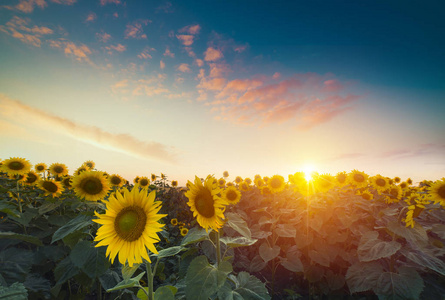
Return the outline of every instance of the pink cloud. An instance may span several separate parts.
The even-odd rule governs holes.
[[[210,71],[209,77],[213,77],[211,78],[218,77],[225,77],[231,70],[229,66],[230,65],[225,64],[209,63]]]
[[[108,50],[112,50],[111,49],[116,51],[119,52],[124,52],[126,50],[126,46],[121,44],[117,44],[119,45],[114,46],[116,45],[111,45],[108,47],[104,47]]]
[[[163,55],[166,56],[168,56],[174,58],[175,56],[175,54],[170,51],[168,46],[167,48],[166,46],[166,49]]]
[[[155,49],[150,47],[145,47],[143,51],[138,55],[138,58],[143,59],[152,59],[152,57],[150,53],[148,52],[155,51]]]
[[[146,19],[144,20],[139,20],[135,21],[131,24],[126,24],[125,37],[126,39],[130,38],[139,39],[146,39],[147,35],[143,33],[143,25],[149,25],[147,24],[152,22],[151,21]]]
[[[202,67],[204,65],[204,61],[200,59],[195,59],[195,63],[198,67]]]
[[[199,24],[195,24],[197,25],[192,25],[186,26],[177,31],[183,33],[187,33],[193,35],[199,34],[201,28]]]
[[[104,43],[106,43],[110,38],[111,40],[111,35],[107,33],[103,32],[101,33],[96,33],[96,36],[98,40]]]
[[[85,62],[89,64],[94,66],[94,63],[90,60],[89,55],[93,54],[92,53],[92,52],[89,48],[89,47],[83,44],[75,44],[75,43],[65,39],[60,39],[56,41],[54,40],[49,41],[50,47],[60,49],[64,51],[65,55],[65,56],[73,58],[78,61],[81,62]]]
[[[177,70],[184,73],[188,73],[191,72],[191,71],[188,64],[184,63],[180,64],[177,68]]]
[[[196,55],[192,49],[191,47],[184,47],[184,48],[187,53],[189,57],[195,58],[196,56]]]
[[[29,13],[33,12],[34,8],[34,6],[36,6],[42,9],[46,6],[47,6],[47,4],[45,0],[20,0],[20,2],[14,7],[18,10],[25,13]]]
[[[97,15],[93,12],[89,13],[85,21],[86,22],[91,22],[97,19]]]
[[[160,64],[160,69],[163,70],[165,68],[165,64],[161,59]]]
[[[324,84],[322,91],[324,92],[328,92],[335,93],[341,91],[344,87],[344,85],[339,82],[339,81],[335,79],[332,79],[324,81],[323,86]]]
[[[50,1],[58,4],[67,5],[72,5],[78,1],[76,0],[52,0]]]
[[[103,6],[109,4],[115,4],[117,5],[121,3],[121,1],[119,0],[100,0],[100,4]]]
[[[222,58],[223,56],[223,54],[220,50],[216,49],[212,48],[214,47],[209,47],[204,53],[205,57],[204,58],[205,61],[216,61]]]
[[[221,90],[226,84],[227,80],[224,78],[215,78],[211,79],[203,78],[200,83],[197,87],[200,89],[208,90],[213,91]]]
[[[28,27],[29,20],[20,18],[16,16],[9,21],[4,25],[0,25],[0,30],[11,36],[20,40],[24,43],[31,45],[35,47],[40,47],[42,42],[41,39],[44,35],[48,35],[53,34],[53,30],[47,27],[42,26],[40,27],[38,26]]]
[[[273,79],[277,79],[281,78],[281,74],[279,72],[275,72],[277,73],[274,73],[272,77]]]
[[[161,11],[165,13],[172,13],[173,11],[172,7],[172,3],[168,1],[165,4],[161,5],[156,8],[156,12],[160,12]]]
[[[176,35],[177,39],[181,41],[181,43],[185,46],[190,46],[192,45],[194,40],[194,36],[192,35]]]
[[[234,48],[233,48],[235,52],[240,53],[244,52],[247,48],[247,45],[241,45],[239,46],[234,46]]]
[[[118,18],[119,16],[119,15],[116,11],[114,14],[113,12],[113,16],[114,18]]]

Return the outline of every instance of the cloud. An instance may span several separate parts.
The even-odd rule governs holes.
[[[69,41],[65,39],[60,39],[58,40],[51,40],[50,43],[50,47],[54,48],[63,49],[64,52],[67,57],[73,58],[78,61],[81,62],[86,62],[91,65],[95,64],[90,60],[89,55],[93,54],[92,53],[92,52],[89,48],[89,47],[83,44],[76,44],[73,42]]]
[[[237,45],[239,46],[234,46],[233,49],[235,52],[240,53],[244,52],[248,47],[248,45]]]
[[[193,44],[194,40],[194,36],[192,35],[176,35],[177,39],[181,41],[181,43],[185,46],[191,46]]]
[[[163,144],[152,141],[142,141],[129,134],[123,133],[112,133],[95,126],[91,126],[75,122],[70,120],[27,105],[19,101],[10,99],[2,95],[0,98],[0,114],[5,118],[13,120],[22,120],[28,124],[54,131],[95,146],[105,149],[126,154],[133,157],[155,160],[159,160],[169,163],[173,163],[177,161],[176,157],[171,148]]]
[[[35,6],[40,7],[38,8],[43,9],[47,4],[45,0],[20,0],[20,2],[14,7],[18,10],[24,13],[29,13],[33,12]]]
[[[223,56],[222,52],[220,50],[216,49],[212,48],[214,47],[209,47],[204,53],[205,57],[204,58],[205,61],[216,61],[222,58]]]
[[[108,51],[109,49],[109,54],[112,54],[111,50],[114,50],[118,52],[124,52],[126,50],[126,46],[121,44],[117,44],[119,45],[112,45],[105,47]]]
[[[111,39],[111,35],[107,33],[103,32],[99,33],[96,33],[96,36],[98,40],[104,43],[105,43],[109,40]]]
[[[47,27],[43,26],[36,26],[30,27],[29,24],[30,20],[26,18],[22,18],[15,16],[4,25],[0,25],[0,31],[1,31],[9,35],[22,41],[23,43],[31,45],[35,47],[40,47],[42,43],[41,39],[45,35],[49,35],[53,34],[53,30]]]
[[[156,13],[161,12],[167,13],[171,13],[173,12],[172,3],[168,1],[166,2],[165,3],[161,5],[156,8]]]
[[[191,71],[188,64],[184,63],[180,64],[177,68],[177,70],[184,73],[188,73],[191,72]]]
[[[200,33],[201,28],[199,24],[194,24],[196,25],[192,25],[186,26],[178,30],[179,33],[187,33],[191,35],[196,35]]]
[[[97,15],[93,12],[89,13],[85,21],[86,22],[91,22],[97,19]]]
[[[322,91],[325,92],[338,92],[344,89],[344,85],[337,80],[335,79],[331,79],[323,82],[323,86]]]
[[[139,39],[146,39],[147,35],[143,32],[143,25],[149,25],[147,24],[152,22],[151,21],[147,19],[143,19],[145,20],[138,20],[126,25],[125,36],[126,39],[130,38]]]
[[[121,1],[119,0],[100,0],[100,5],[105,6],[103,5],[111,4],[115,4],[117,5],[121,3]]]
[[[113,94],[125,94],[129,92],[129,90],[127,89],[129,85],[129,81],[128,79],[124,79],[124,80],[119,81],[112,85],[111,88]]]
[[[165,64],[161,59],[160,64],[160,69],[163,70],[165,68]]]
[[[148,47],[145,47],[143,51],[138,55],[138,58],[143,59],[152,59],[152,57],[150,53],[148,52],[153,51],[157,51],[153,48],[151,47],[146,46]]]
[[[204,61],[200,59],[195,59],[195,64],[199,67],[205,66],[204,65]]]
[[[175,56],[175,54],[170,51],[169,47],[166,47],[166,49],[163,55],[166,56],[172,57],[173,59]]]
[[[67,5],[72,5],[78,1],[76,0],[52,0],[50,1],[58,4]]]
[[[403,148],[395,149],[381,153],[378,157],[385,158],[395,159],[408,158],[423,156],[430,156],[434,154],[438,154],[445,158],[444,154],[445,152],[445,144],[431,143],[422,144],[408,148]]]

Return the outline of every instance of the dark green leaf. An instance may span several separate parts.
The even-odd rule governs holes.
[[[274,245],[274,247],[272,248],[265,242],[261,244],[261,245],[259,248],[259,253],[262,259],[266,262],[267,262],[277,257],[280,253],[280,248],[278,245]]]
[[[94,223],[90,220],[92,220],[92,216],[84,215],[80,215],[70,221],[65,225],[58,229],[58,230],[54,233],[51,244],[67,236],[72,233],[92,224]]]
[[[42,246],[43,245],[41,241],[37,237],[28,235],[18,234],[14,232],[0,232],[0,239],[16,239],[24,241],[30,243],[40,246]]]
[[[426,230],[420,225],[416,223],[413,228],[408,228],[404,225],[403,225],[396,221],[395,221],[388,223],[387,227],[389,230],[397,235],[402,237],[406,239],[409,243],[424,246],[428,244],[428,236]]]
[[[0,203],[0,212],[2,212],[15,217],[18,218],[19,216],[19,211],[15,208],[16,207],[7,203]]]
[[[170,286],[162,286],[157,289],[154,294],[154,300],[174,300],[175,298],[173,290],[174,287]]]
[[[229,247],[234,248],[239,247],[250,246],[256,243],[257,241],[257,239],[249,239],[245,237],[223,237],[219,240]]]
[[[34,260],[34,253],[30,251],[24,249],[16,248],[8,248],[0,253],[0,273],[4,279],[9,285],[15,282],[23,282],[30,271],[32,265]]]
[[[220,263],[218,268],[209,264],[206,256],[199,256],[192,261],[188,269],[186,279],[186,291],[187,299],[202,300],[207,300],[210,296],[214,294],[222,287],[226,280],[227,276],[232,270],[231,264],[225,261]]]
[[[70,258],[70,255],[60,262],[59,262],[54,271],[54,273],[56,280],[57,280],[56,285],[60,285],[62,284],[76,275],[80,273],[80,269],[74,265]]]
[[[105,250],[103,247],[99,248],[94,247],[91,242],[85,241],[80,241],[72,250],[70,254],[71,260],[75,266],[79,268],[92,279],[100,276],[106,272],[110,265],[109,261],[105,255]]]
[[[240,218],[242,217],[237,214],[233,213],[226,213],[227,220],[227,225],[229,226],[236,231],[246,238],[251,239],[251,232],[244,219]]]
[[[188,233],[184,238],[181,243],[181,246],[186,246],[186,245],[199,242],[209,238],[209,235],[204,229],[195,227],[188,231]]]
[[[268,264],[258,255],[256,255],[250,262],[249,268],[249,272],[253,273],[254,272],[258,272],[262,270]]]
[[[162,258],[173,256],[187,249],[181,246],[173,246],[175,247],[170,247],[166,249],[160,250],[158,254],[153,254],[153,256],[157,256],[159,259]]]
[[[309,257],[315,262],[321,265],[326,267],[330,267],[330,258],[329,256],[320,254],[317,250],[309,250]]]
[[[45,202],[40,206],[38,211],[40,215],[44,214],[55,209],[61,205],[63,203],[60,201],[56,200],[56,202],[52,202],[48,201]]]
[[[422,279],[415,269],[406,267],[399,267],[398,273],[386,272],[382,274],[378,280],[377,287],[373,290],[379,297],[379,299],[418,299],[424,287],[424,283]]]
[[[140,279],[142,278],[145,273],[144,271],[137,276],[133,278],[126,280],[122,281],[119,283],[114,287],[110,289],[107,289],[107,292],[109,292],[124,289],[134,287],[134,286],[139,284]]]
[[[44,294],[45,298],[49,298],[51,297],[50,293],[51,287],[50,281],[48,279],[44,278],[39,274],[34,273],[28,275],[24,283],[25,286],[29,291]]]
[[[377,286],[378,279],[384,271],[382,266],[377,262],[369,262],[367,263],[359,262],[350,266],[346,274],[346,281],[349,288],[351,294],[370,290]]]
[[[437,257],[434,256],[427,251],[411,250],[404,249],[400,252],[407,258],[420,266],[429,268],[430,269],[435,271],[443,276],[445,276],[445,262],[441,259]]]
[[[15,282],[17,283],[13,283],[10,287],[6,287],[0,286],[0,300],[27,300],[28,298],[28,294],[26,289],[24,285],[21,283]]]
[[[373,261],[382,258],[391,256],[397,252],[401,248],[401,244],[395,241],[386,242],[378,239],[378,232],[374,231],[369,231],[363,235],[360,241],[357,252],[360,261],[365,262]]]

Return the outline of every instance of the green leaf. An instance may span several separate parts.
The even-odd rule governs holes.
[[[379,299],[418,299],[423,289],[424,285],[423,279],[420,276],[415,269],[407,267],[399,267],[398,273],[386,272],[382,274],[378,280],[377,287],[373,290],[379,297]]]
[[[30,251],[24,249],[16,248],[9,248],[5,250],[0,252],[0,273],[3,277],[7,284],[11,284],[15,282],[23,282],[30,271],[33,263],[34,257],[34,253]]]
[[[297,232],[295,226],[294,226],[290,224],[278,224],[276,229],[275,230],[278,236],[282,237],[286,237],[295,238]]]
[[[259,253],[262,259],[266,262],[267,262],[277,257],[280,253],[281,248],[277,245],[273,245],[275,246],[272,248],[265,242],[261,244],[259,248]]]
[[[70,255],[63,260],[59,262],[54,271],[54,273],[56,280],[57,280],[56,285],[60,285],[80,273],[80,269],[74,265],[70,258]]]
[[[0,232],[0,239],[16,239],[24,241],[30,243],[40,246],[43,246],[43,243],[37,237],[28,235],[18,234],[14,232]]]
[[[110,265],[110,263],[105,254],[105,250],[103,247],[99,248],[94,247],[91,242],[85,241],[80,241],[72,250],[70,254],[71,259],[75,266],[79,268],[92,279],[100,276],[106,272]]]
[[[126,261],[125,265],[123,265],[121,270],[122,276],[124,280],[124,281],[130,279],[133,275],[138,269],[140,265],[141,264],[132,264],[134,265],[130,267]]]
[[[38,211],[40,215],[44,214],[55,209],[61,205],[62,203],[62,201],[60,201],[56,200],[56,202],[52,202],[48,201],[45,202],[40,206]]]
[[[227,225],[239,233],[243,236],[249,239],[251,239],[251,232],[247,225],[247,224],[244,219],[240,218],[242,217],[237,214],[233,213],[226,213],[227,220]]]
[[[295,272],[302,272],[304,271],[304,267],[299,257],[296,256],[290,257],[289,256],[285,259],[281,260],[281,265],[290,271]]]
[[[242,271],[238,275],[236,279],[237,285],[233,291],[228,281],[218,292],[218,297],[222,300],[266,300],[270,299],[268,292],[264,284],[257,277],[253,276],[246,272]]]
[[[10,287],[6,287],[0,286],[0,300],[27,300],[28,298],[28,294],[26,289],[24,285],[21,283],[15,282],[17,283],[13,283]]]
[[[154,294],[154,300],[174,300],[175,298],[175,294],[172,289],[173,288],[175,288],[172,286],[162,286],[157,289]]]
[[[376,287],[379,278],[384,271],[380,263],[376,262],[370,262],[366,263],[362,262],[358,262],[350,266],[347,271],[345,278],[351,294],[359,292],[369,291]]]
[[[50,289],[51,291],[51,284],[49,280],[45,278],[44,278],[39,274],[34,273],[28,275],[24,283],[25,286],[29,291],[39,293],[39,292],[44,295],[47,300],[51,297]]]
[[[153,254],[153,256],[157,256],[159,258],[157,259],[173,256],[187,249],[181,246],[173,246],[175,247],[170,247],[166,249],[160,250],[158,254]]]
[[[214,294],[222,287],[226,280],[227,276],[232,270],[231,264],[226,261],[220,263],[219,267],[216,267],[209,264],[206,256],[199,256],[192,261],[188,269],[186,277],[186,295],[187,299],[202,300],[207,300],[210,296]]]
[[[316,250],[310,250],[309,253],[309,257],[315,262],[321,265],[329,268],[330,266],[330,260],[329,256],[321,254]]]
[[[262,270],[268,264],[260,257],[262,256],[256,255],[250,262],[249,268],[249,272],[258,272]]]
[[[373,261],[382,258],[391,256],[397,252],[401,248],[401,244],[395,241],[386,242],[378,239],[378,232],[374,231],[367,231],[362,237],[358,246],[357,254],[361,262],[366,262]]]
[[[92,220],[92,216],[86,215],[80,215],[70,221],[65,225],[58,229],[54,234],[51,243],[53,243],[83,228],[92,224],[93,224]]]
[[[396,221],[395,221],[388,223],[387,228],[392,232],[399,236],[405,238],[408,242],[412,244],[424,246],[428,244],[428,235],[425,229],[419,224],[415,223],[414,227],[412,228],[408,228],[405,226]]]
[[[15,206],[11,205],[7,203],[0,203],[0,212],[2,212],[15,217],[18,218],[19,218],[19,211],[16,210]]]
[[[204,229],[195,227],[188,231],[188,233],[184,238],[181,243],[181,246],[185,246],[189,244],[196,243],[202,241],[206,239],[209,239],[209,235]]]
[[[411,250],[411,251],[403,249],[402,251],[401,251],[404,256],[415,263],[423,267],[427,267],[428,268],[435,271],[443,276],[445,276],[445,265],[444,261],[432,255],[427,251]]]
[[[239,247],[250,246],[256,243],[257,241],[257,239],[251,239],[244,237],[223,237],[219,240],[229,247],[234,248]]]
[[[142,278],[145,273],[144,271],[137,276],[133,278],[126,280],[122,281],[119,283],[114,287],[110,289],[107,289],[107,292],[109,292],[124,289],[134,287],[134,286],[139,284],[140,279]]]
[[[325,277],[328,284],[330,290],[333,291],[341,289],[345,284],[345,276],[341,274],[334,274],[331,270],[327,270]]]

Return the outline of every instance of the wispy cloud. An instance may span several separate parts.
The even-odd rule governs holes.
[[[4,95],[0,95],[0,114],[3,118],[15,120],[19,119],[38,127],[42,126],[46,129],[54,131],[71,137],[77,140],[85,142],[107,150],[119,152],[135,157],[154,160],[158,160],[169,163],[176,163],[176,156],[173,149],[163,144],[152,141],[145,141],[139,140],[133,136],[125,133],[119,134],[108,132],[98,127],[81,124],[27,105],[19,101],[10,99]]]
[[[107,41],[111,39],[111,35],[105,32],[99,32],[101,33],[96,33],[96,36],[98,40],[104,43],[109,42]]]
[[[116,44],[118,45],[111,45],[104,48],[107,49],[109,54],[111,55],[112,54],[112,50],[119,52],[123,52],[126,51],[126,46],[121,44]]]
[[[87,19],[86,17],[85,22],[92,22],[96,20],[97,19],[97,15],[93,12],[91,12],[87,15]]]
[[[156,49],[151,47],[147,47],[149,46],[145,47],[143,51],[139,54],[138,53],[138,58],[143,59],[152,59],[152,54],[151,56],[150,52],[155,51],[156,51]]]
[[[191,46],[193,44],[194,40],[194,36],[192,35],[176,35],[177,39],[185,46]]]
[[[204,53],[204,60],[207,61],[216,61],[222,58],[223,58],[223,53],[219,50],[212,47],[208,47],[208,48]]]
[[[43,9],[47,4],[45,0],[20,0],[20,2],[14,7],[18,10],[24,13],[29,13],[33,12],[35,6],[40,7],[38,8]]]
[[[0,31],[1,31],[9,35],[22,41],[23,43],[31,45],[36,47],[40,47],[42,43],[42,37],[45,35],[49,35],[53,34],[53,30],[47,27],[43,26],[29,26],[30,20],[26,18],[22,18],[15,16],[4,25],[0,25]]]
[[[201,26],[198,24],[194,24],[196,25],[192,25],[186,26],[178,30],[179,33],[187,33],[191,35],[195,35],[199,34],[200,30],[201,30]]]
[[[72,5],[76,3],[78,1],[76,0],[52,0],[50,1],[58,4],[67,5]]]
[[[166,47],[166,49],[163,55],[166,56],[170,56],[168,57],[174,58],[175,56],[175,54],[170,51],[169,47]]]
[[[407,148],[401,148],[395,149],[388,151],[382,152],[378,157],[384,158],[397,159],[408,158],[438,154],[442,156],[445,160],[445,144],[435,143],[428,143],[426,144],[422,144],[414,146]]]
[[[83,44],[77,44],[71,41],[64,39],[61,39],[57,40],[51,40],[50,42],[50,46],[54,48],[57,48],[63,50],[66,56],[74,59],[80,62],[85,62],[89,64],[94,66],[94,64],[89,57],[92,53],[92,52],[89,47]]]
[[[165,68],[165,64],[161,59],[160,64],[160,69],[163,70]]]
[[[177,68],[177,70],[184,73],[188,73],[192,71],[191,70],[188,64],[184,63],[180,64]]]
[[[137,20],[131,23],[126,25],[125,36],[126,39],[130,38],[139,39],[146,39],[147,37],[143,30],[143,26],[145,26],[152,22],[151,21],[147,19],[143,19],[145,20]]]
[[[171,2],[168,1],[166,2],[165,3],[161,5],[156,8],[156,12],[159,13],[157,12],[172,13],[173,11],[173,7]]]
[[[119,0],[100,0],[100,5],[105,6],[103,5],[111,4],[115,4],[117,5],[121,3],[121,1]]]

